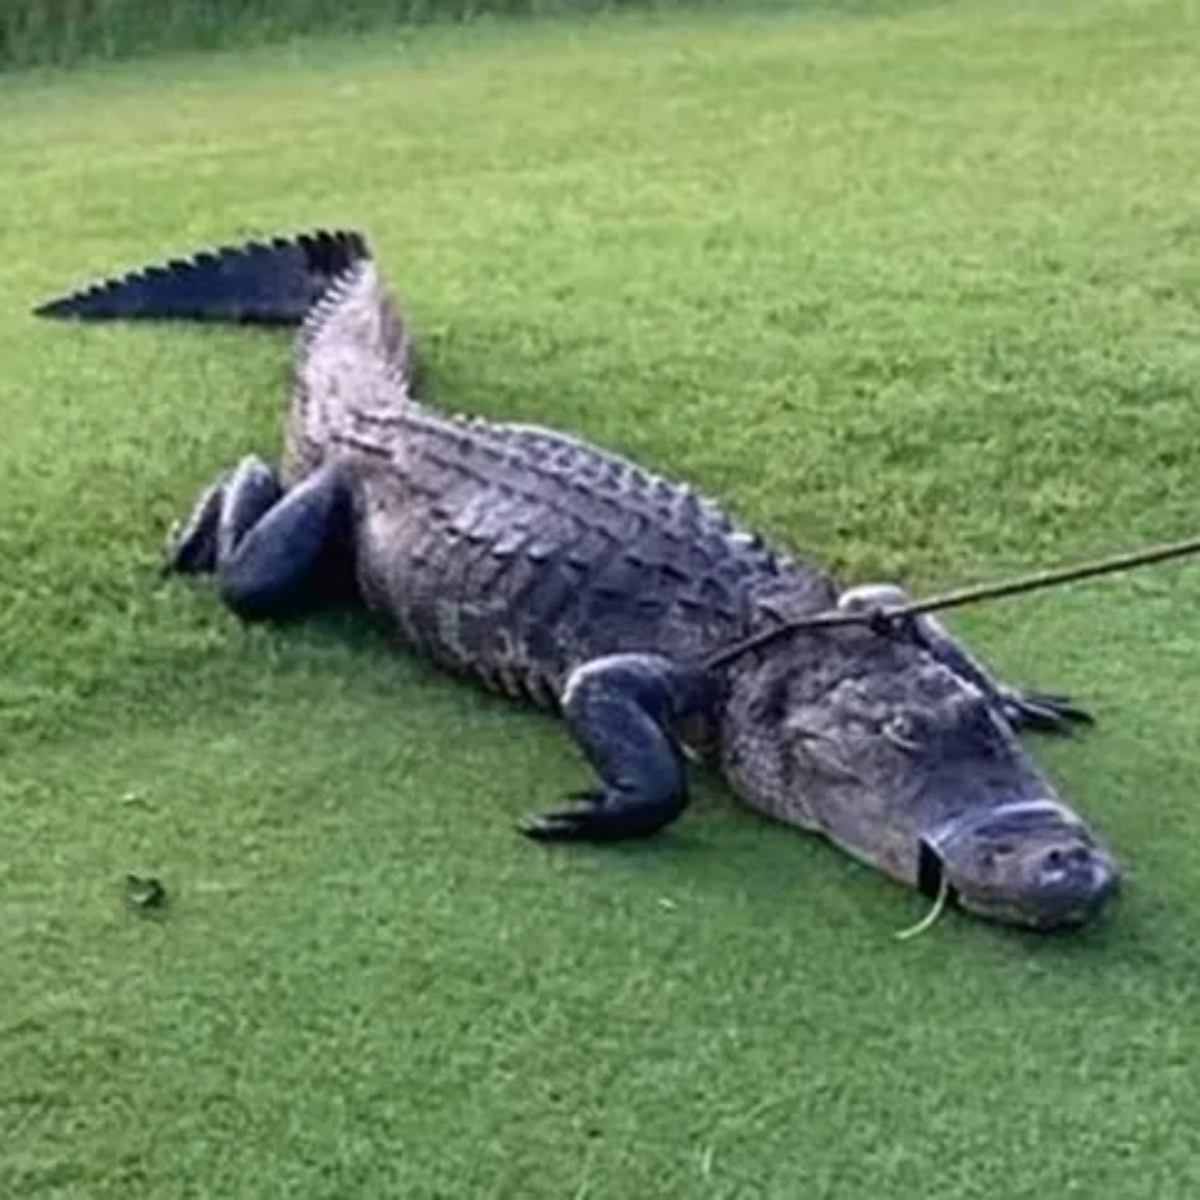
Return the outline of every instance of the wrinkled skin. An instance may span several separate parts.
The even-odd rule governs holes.
[[[822,832],[850,853],[895,878],[933,894],[944,884],[961,908],[985,918],[1040,929],[1074,926],[1095,918],[1119,890],[1119,872],[1110,854],[1066,805],[1020,743],[1000,703],[932,655],[916,633],[901,628],[891,635],[856,626],[794,633],[732,669],[722,765],[734,787],[750,804],[786,822]]]

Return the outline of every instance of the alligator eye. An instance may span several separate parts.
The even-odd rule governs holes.
[[[917,739],[917,731],[915,722],[906,713],[897,713],[886,720],[881,728],[881,732],[884,737],[900,749],[907,752],[914,752],[919,749],[919,743]]]

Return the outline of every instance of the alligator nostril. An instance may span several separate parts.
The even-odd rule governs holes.
[[[1069,922],[1093,915],[1103,908],[1119,889],[1119,873],[1106,858],[1087,846],[1072,845],[1044,850],[1038,862],[1036,887],[1043,903],[1064,913]]]

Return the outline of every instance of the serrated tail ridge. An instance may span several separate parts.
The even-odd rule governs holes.
[[[334,280],[371,254],[365,236],[355,230],[318,230],[208,250],[106,279],[39,305],[33,312],[39,317],[83,320],[168,319],[260,325],[297,325]]]

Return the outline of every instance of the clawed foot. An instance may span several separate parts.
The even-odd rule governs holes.
[[[348,549],[349,494],[334,465],[319,468],[286,494],[273,468],[254,455],[247,456],[203,491],[187,518],[173,529],[168,537],[162,574],[215,575],[220,597],[229,609],[246,620],[291,616],[324,602],[352,578]]]
[[[1075,704],[1069,697],[1005,685],[960,642],[955,640],[935,616],[925,612],[908,615],[900,628],[960,677],[976,685],[995,704],[1014,729],[1071,735],[1078,725],[1091,725],[1096,722],[1091,713]],[[897,630],[895,619],[889,616],[889,610],[904,609],[911,600],[897,584],[864,584],[848,590],[839,599],[839,608],[852,612],[865,612],[881,636],[894,636]]]
[[[173,524],[166,539],[164,558],[160,570],[163,576],[174,574],[196,575],[214,573],[217,560],[217,537],[227,476],[223,475],[202,493],[189,516]]]
[[[1092,714],[1074,703],[1069,697],[1001,686],[998,690],[1004,716],[1015,728],[1070,735],[1074,733],[1077,725],[1093,725],[1096,721]]]
[[[685,803],[679,800],[659,804],[640,802],[598,789],[573,794],[569,799],[583,801],[581,806],[528,817],[519,824],[522,833],[535,840],[548,841],[579,841],[606,843],[651,837],[678,817]]]

